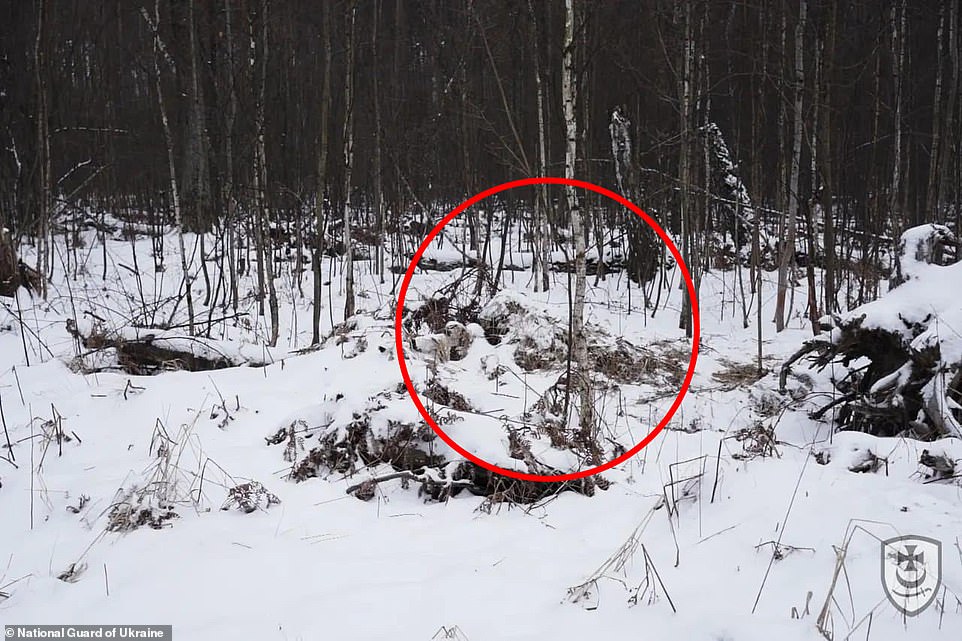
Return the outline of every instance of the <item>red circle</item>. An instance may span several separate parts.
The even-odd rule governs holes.
[[[620,195],[607,189],[585,181],[555,177],[538,177],[509,181],[481,192],[461,204],[441,220],[426,237],[411,260],[401,284],[397,302],[395,322],[395,335],[398,360],[404,382],[415,405],[426,422],[443,441],[468,460],[488,470],[501,475],[522,480],[541,482],[556,482],[579,479],[599,473],[626,461],[639,452],[663,430],[679,407],[691,384],[697,359],[700,330],[700,320],[694,284],[689,271],[679,251],[663,229],[641,209]],[[524,473],[499,467],[482,459],[463,448],[442,430],[424,406],[418,396],[407,368],[402,337],[402,323],[404,299],[416,266],[427,248],[444,226],[469,207],[488,197],[515,187],[545,184],[572,186],[592,191],[616,201],[642,218],[656,233],[669,250],[682,272],[691,302],[692,322],[692,352],[686,374],[678,394],[668,411],[654,429],[637,445],[618,457],[604,464],[581,471],[556,475],[541,475]]]

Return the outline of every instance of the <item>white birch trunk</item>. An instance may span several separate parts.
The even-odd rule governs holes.
[[[574,248],[575,283],[571,314],[571,330],[572,354],[577,369],[572,375],[576,381],[580,402],[579,424],[582,438],[586,444],[594,442],[594,420],[586,337],[584,327],[584,312],[586,289],[586,245],[581,215],[579,194],[575,187],[567,186],[565,191],[571,226],[571,231]],[[563,109],[566,137],[565,164],[565,177],[572,180],[575,176],[578,131],[576,115],[577,89],[575,82],[574,55],[574,31],[575,13],[574,0],[565,0],[565,20],[562,77],[562,91]]]

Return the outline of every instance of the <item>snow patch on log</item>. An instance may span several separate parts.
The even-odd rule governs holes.
[[[189,335],[181,330],[167,330],[126,326],[106,331],[99,323],[84,319],[79,320],[67,319],[67,331],[89,350],[114,349],[117,356],[117,366],[129,373],[139,375],[154,374],[162,371],[180,369],[191,371],[206,371],[241,366],[264,366],[284,359],[282,352],[265,346]]]

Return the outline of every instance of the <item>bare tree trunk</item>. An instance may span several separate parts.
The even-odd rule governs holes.
[[[184,228],[182,216],[181,203],[177,180],[173,141],[164,99],[159,58],[161,54],[169,58],[159,33],[160,15],[159,0],[155,0],[153,21],[143,7],[140,12],[153,32],[153,63],[158,106],[161,118],[167,152],[168,168],[170,179],[170,187],[176,223],[178,230],[178,246],[183,277],[186,290],[186,302],[188,310],[189,334],[195,335],[193,298],[192,297],[192,279],[189,272],[184,239]]]
[[[815,259],[817,248],[816,243],[814,219],[814,209],[815,200],[814,196],[807,200],[803,206],[804,214],[806,249],[808,256],[806,263],[806,274],[808,289],[807,310],[812,329],[814,335],[818,333],[818,323],[819,315],[818,296],[814,268]],[[813,182],[813,186],[818,175],[817,168],[819,160],[818,153],[819,148],[818,133],[821,127],[819,117],[823,116],[816,107],[814,111],[814,121],[811,126],[809,144],[811,152],[809,174]],[[823,66],[823,54],[821,48],[822,41],[817,36],[814,51],[814,77],[813,85],[816,97],[822,80]]]
[[[36,122],[38,166],[39,170],[39,196],[37,208],[37,227],[38,249],[36,270],[43,276],[40,287],[42,298],[47,299],[47,286],[46,281],[50,274],[51,265],[49,240],[52,211],[52,187],[50,145],[48,93],[44,39],[46,28],[47,0],[37,0],[37,26],[34,55],[37,103]]]
[[[236,312],[238,308],[239,297],[238,276],[236,251],[239,244],[240,236],[237,228],[236,203],[236,197],[234,185],[234,175],[233,138],[238,106],[236,87],[234,79],[234,43],[232,21],[232,11],[231,0],[224,0],[224,6],[226,26],[228,79],[228,106],[226,134],[226,156],[225,185],[224,189],[227,208],[227,221],[225,226],[228,237],[228,257],[230,276],[230,301],[232,309]]]
[[[315,238],[312,251],[313,287],[312,342],[316,346],[320,343],[320,320],[322,305],[322,261],[325,231],[325,199],[327,187],[327,171],[329,142],[329,122],[331,107],[331,63],[333,52],[330,27],[331,19],[330,2],[322,2],[322,43],[324,55],[317,160],[317,181],[315,201]]]
[[[586,290],[586,245],[581,215],[579,194],[575,187],[567,185],[565,191],[571,226],[571,232],[574,245],[575,286],[571,312],[571,348],[576,370],[573,375],[577,381],[577,387],[580,398],[580,413],[579,422],[582,439],[586,445],[595,441],[592,393],[584,321],[584,313]],[[566,140],[565,165],[565,177],[572,180],[575,176],[578,132],[576,112],[577,94],[575,64],[574,60],[575,0],[565,0],[565,16],[562,75],[562,95]],[[573,382],[569,379],[569,388]]]
[[[873,172],[869,188],[871,195],[871,211],[873,223],[877,231],[884,234],[886,230],[882,211],[883,207],[881,195],[883,191],[881,172]],[[881,130],[881,52],[875,56],[875,64],[873,89],[875,98],[873,112],[872,140],[878,142]],[[879,162],[878,156],[879,152],[878,145],[872,145],[870,151],[870,160],[871,166],[876,166]],[[851,276],[846,279],[846,293],[845,304],[848,305],[851,299]],[[859,302],[861,302],[864,284],[860,283]],[[877,295],[877,283],[874,287],[873,295]],[[879,45],[883,41],[883,36],[879,34]],[[894,228],[894,221],[888,220]]]
[[[372,64],[374,71],[372,75],[372,96],[374,108],[375,124],[374,179],[374,200],[378,240],[376,248],[377,260],[377,269],[380,283],[384,285],[385,220],[383,184],[382,135],[382,121],[379,94],[378,49],[378,25],[380,20],[381,0],[375,0],[374,7],[374,14],[371,40],[372,54]]]
[[[470,109],[468,64],[461,64],[459,72],[460,124],[459,128],[463,179],[463,185],[468,195],[476,193],[474,175],[474,165],[472,161],[472,153],[474,146],[471,141],[469,113]],[[467,220],[468,246],[471,251],[478,252],[480,248],[481,225],[478,214],[473,207],[466,212]],[[473,0],[464,0],[464,21],[461,27],[469,35],[473,29],[473,13],[472,6]]]
[[[960,68],[960,50],[962,46],[959,36],[959,14],[960,0],[953,0],[950,9],[948,23],[948,47],[950,62],[950,79],[945,103],[942,129],[945,133],[941,140],[941,158],[939,164],[939,174],[936,191],[935,202],[936,207],[942,206],[946,199],[945,191],[950,183],[950,171],[953,149],[958,143],[960,137],[956,131],[953,139],[954,124],[956,117],[960,76],[962,72]],[[956,192],[962,191],[962,186],[956,180],[955,184]],[[962,214],[957,205],[955,213],[957,221]],[[960,162],[958,152],[954,157],[956,164]]]
[[[944,66],[944,53],[943,40],[946,18],[945,13],[946,7],[943,3],[939,5],[939,21],[937,31],[937,59],[935,71],[935,82],[932,111],[932,139],[929,156],[928,179],[926,193],[926,213],[930,220],[939,221],[938,211],[939,164],[941,157],[940,149],[942,144],[941,135],[942,81]]]
[[[800,203],[798,190],[803,136],[803,121],[802,104],[804,88],[804,37],[807,9],[807,0],[799,0],[799,15],[795,31],[795,55],[793,133],[792,138],[793,144],[789,185],[789,208],[787,214],[779,264],[775,319],[777,332],[785,329],[785,301],[789,286],[790,271],[794,262],[796,229]]]
[[[258,107],[260,113],[258,117],[259,122],[257,146],[261,176],[259,193],[262,199],[261,209],[264,213],[264,220],[267,226],[267,259],[266,268],[271,319],[271,333],[269,341],[269,346],[276,346],[279,336],[279,304],[275,282],[276,273],[274,259],[273,238],[270,233],[271,217],[270,203],[268,197],[268,177],[266,147],[266,87],[268,50],[268,14],[269,0],[264,0],[261,24],[262,36],[262,46],[261,71]]]
[[[254,150],[253,184],[256,202],[258,250],[260,303],[260,310],[263,315],[264,286],[266,283],[271,321],[270,347],[276,345],[279,335],[279,306],[276,289],[271,231],[271,216],[267,193],[266,132],[266,87],[268,44],[268,16],[269,0],[262,0],[259,17],[260,37],[260,47],[258,52],[255,31],[251,30],[252,54],[258,54],[259,58],[252,56],[252,63],[259,62],[259,69],[256,73],[255,120],[255,130],[256,134]]]
[[[703,176],[701,210],[696,210],[691,230],[692,241],[690,250],[695,258],[689,265],[696,302],[700,291],[703,274],[709,270],[711,257],[708,250],[707,238],[712,231],[709,210],[711,200],[710,165],[711,155],[709,145],[703,143]],[[700,130],[707,131],[710,124],[711,102],[711,83],[710,70],[706,56],[702,53],[695,55],[696,43],[706,43],[705,28],[710,8],[708,3],[702,3],[697,33],[693,36],[691,45],[692,57],[695,67],[695,83],[692,83],[692,104],[700,103],[701,117]],[[688,309],[688,316],[686,320],[686,337],[693,337],[691,313],[693,302],[686,292],[685,298]]]
[[[764,44],[762,49],[760,74],[753,74],[754,91],[752,105],[753,116],[752,121],[752,188],[760,192],[761,180],[761,163],[758,150],[764,116],[765,85],[767,81],[768,67],[768,48]],[[762,279],[761,228],[761,211],[755,211],[752,235],[753,291],[755,300],[756,342],[757,371],[760,376],[764,373],[763,355],[762,302]],[[763,5],[759,18],[759,30],[764,33],[767,25],[767,11]]]
[[[902,145],[902,94],[903,90],[902,75],[904,65],[905,51],[904,39],[905,31],[905,5],[904,0],[892,4],[891,17],[892,39],[892,50],[895,58],[892,70],[895,93],[894,138],[893,165],[889,197],[889,215],[897,232],[895,238],[900,235],[902,225],[906,222],[901,218],[904,212],[900,211],[899,198],[901,185]]]
[[[259,164],[259,148],[256,142],[256,138],[262,129],[262,112],[258,107],[258,97],[259,93],[256,88],[259,83],[255,55],[257,51],[257,43],[256,26],[254,20],[254,9],[251,5],[248,9],[249,63],[253,96],[255,105],[254,114],[255,144],[252,160],[253,212],[253,221],[249,215],[246,220],[253,232],[253,244],[255,253],[257,290],[255,298],[258,304],[258,316],[262,318],[266,315],[265,300],[266,302],[265,245],[265,226],[263,218],[264,213],[261,204],[260,190],[264,188],[260,180],[261,176]]]
[[[524,145],[513,115],[513,110],[509,102],[501,74],[496,63],[488,40],[486,31],[479,17],[475,15],[479,33],[482,39],[487,57],[498,89],[501,102],[517,151],[512,150],[506,143],[507,152],[511,155],[521,171],[527,174],[531,174],[531,165],[528,159]]]
[[[206,110],[203,86],[200,78],[199,63],[200,65],[195,20],[195,0],[187,0],[187,20],[190,76],[189,93],[188,124],[186,134],[182,180],[186,191],[182,196],[186,226],[190,231],[205,232],[210,229],[212,208],[211,201],[209,156],[210,144],[206,122]]]
[[[539,276],[542,291],[548,291],[550,262],[549,251],[549,235],[547,211],[549,206],[546,185],[540,185],[535,201],[535,219],[533,225],[533,267],[534,291],[539,291]],[[544,93],[541,59],[541,43],[540,30],[532,0],[528,0],[528,7],[532,22],[532,57],[534,66],[537,96],[538,150],[538,166],[539,176],[547,176],[547,162]]]
[[[343,231],[345,283],[345,298],[344,319],[346,320],[355,313],[355,303],[353,253],[351,230],[351,183],[353,164],[353,125],[355,30],[356,4],[355,0],[350,0],[348,7],[347,27],[348,31],[347,58],[345,69],[345,112],[343,141],[344,175]]]
[[[821,170],[819,199],[824,219],[823,240],[825,261],[823,286],[824,310],[827,315],[837,310],[836,291],[836,245],[833,195],[832,136],[832,103],[831,99],[836,36],[837,6],[836,0],[832,0],[828,8],[829,14],[822,54],[822,99],[820,103],[821,114],[819,116],[820,128],[818,157]]]
[[[693,58],[694,54],[691,21],[691,3],[686,1],[684,7],[678,10],[683,14],[684,26],[681,60],[681,76],[679,80],[680,100],[680,139],[679,162],[680,196],[679,206],[682,225],[682,253],[684,261],[693,269],[697,266],[693,265],[691,249],[692,237],[692,219],[690,189],[691,172],[690,145],[690,126],[693,90],[692,75]],[[685,329],[687,337],[692,337],[691,314],[691,302],[683,282],[679,283],[683,293],[682,307],[679,317],[679,328]]]
[[[787,9],[783,3],[781,7],[781,21],[778,55],[778,60],[773,78],[777,78],[777,91],[782,98],[778,100],[778,109],[776,119],[776,126],[778,145],[778,153],[776,205],[779,214],[777,222],[778,228],[778,251],[777,262],[781,263],[781,254],[785,240],[788,205],[788,179],[790,162],[786,142],[787,135],[786,126],[788,109],[784,97],[788,92],[786,79],[787,57]],[[776,313],[772,316],[777,326],[779,313],[776,306]],[[776,300],[778,288],[776,283]]]
[[[188,174],[190,195],[188,201],[193,207],[192,215],[187,217],[190,225],[199,235],[200,253],[200,264],[205,284],[205,292],[204,305],[211,306],[212,291],[206,257],[205,236],[211,225],[210,172],[208,158],[210,143],[207,131],[203,89],[200,80],[198,66],[198,52],[195,13],[195,0],[188,0],[188,21],[191,76],[191,95],[188,155],[193,158],[187,161],[193,173]]]

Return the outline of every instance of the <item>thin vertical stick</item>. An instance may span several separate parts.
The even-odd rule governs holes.
[[[34,498],[35,494],[34,489],[35,474],[34,461],[34,422],[32,418],[32,408],[29,412],[30,418],[30,445],[30,501],[30,529],[34,530]]]
[[[9,452],[10,460],[15,463],[15,456],[12,447],[3,410],[2,396],[0,396],[0,422],[3,428],[8,452]]]
[[[666,597],[674,613],[677,614],[677,610],[664,583],[661,578],[645,546],[642,544],[642,551],[647,565],[650,566]]]
[[[22,316],[22,311],[19,294],[15,291],[15,298],[17,305],[17,310],[18,320],[20,327],[20,332],[26,364],[29,368],[30,362],[27,347],[24,322]]]
[[[18,390],[21,400],[22,405],[26,406],[22,391],[22,388],[17,371],[16,367],[15,365],[12,369],[17,383]]]

